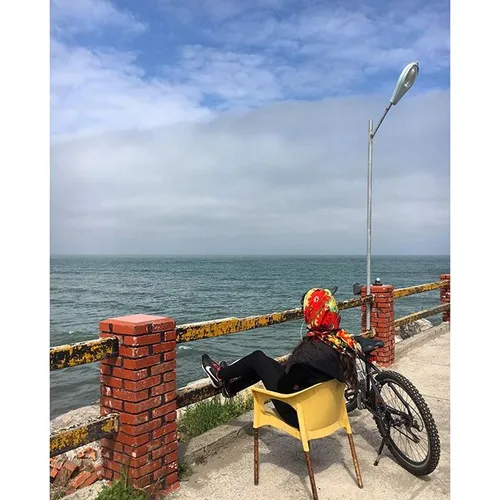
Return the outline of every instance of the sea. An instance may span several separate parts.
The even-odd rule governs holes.
[[[173,317],[178,325],[206,320],[264,314],[299,307],[303,293],[313,287],[338,288],[337,301],[353,298],[353,283],[366,283],[366,256],[209,256],[191,257],[151,256],[52,256],[50,263],[50,345],[55,346],[99,338],[99,321],[109,318],[138,313]],[[259,348],[274,357],[290,352],[305,333],[303,322],[299,320],[216,338],[195,341],[177,346],[177,386],[205,377],[200,365],[202,353],[208,353],[216,360],[233,361]],[[95,403],[99,398],[99,362],[50,372],[50,413],[53,418],[70,410]],[[371,256],[372,279],[379,278],[383,284],[390,284],[398,288],[438,281],[440,274],[450,272],[450,256]],[[399,299],[395,303],[395,318],[439,305],[439,289]],[[342,311],[342,328],[354,333],[360,332],[360,307]],[[434,325],[441,321],[441,315],[428,318]]]

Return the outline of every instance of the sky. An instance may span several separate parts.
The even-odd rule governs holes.
[[[376,136],[374,144],[372,246],[373,254],[450,254],[450,51],[449,5],[447,1],[286,0],[144,0],[51,0],[50,22],[51,254],[364,254],[366,250],[366,212],[368,120],[379,121],[401,71],[406,64],[418,59],[421,71],[412,89],[390,112]]]

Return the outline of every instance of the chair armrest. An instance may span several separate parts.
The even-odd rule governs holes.
[[[294,399],[302,395],[315,387],[321,384],[315,384],[315,385],[297,392],[286,394],[280,393],[257,387],[252,387],[251,389],[254,396],[261,395],[258,400],[262,399],[262,395],[267,399],[273,399],[285,402],[291,404]]]

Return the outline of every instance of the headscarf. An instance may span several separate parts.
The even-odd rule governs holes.
[[[327,289],[313,288],[308,291],[304,296],[303,303],[303,310],[304,318],[308,331],[306,335],[317,338],[336,350],[341,353],[352,356],[356,350],[356,343],[350,334],[339,327],[341,319],[336,301],[331,291]]]

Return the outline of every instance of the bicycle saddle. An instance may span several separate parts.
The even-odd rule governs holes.
[[[361,336],[354,336],[354,338],[358,343],[361,347],[362,351],[367,354],[375,350],[384,346],[384,344],[383,340],[377,339],[368,339]]]

